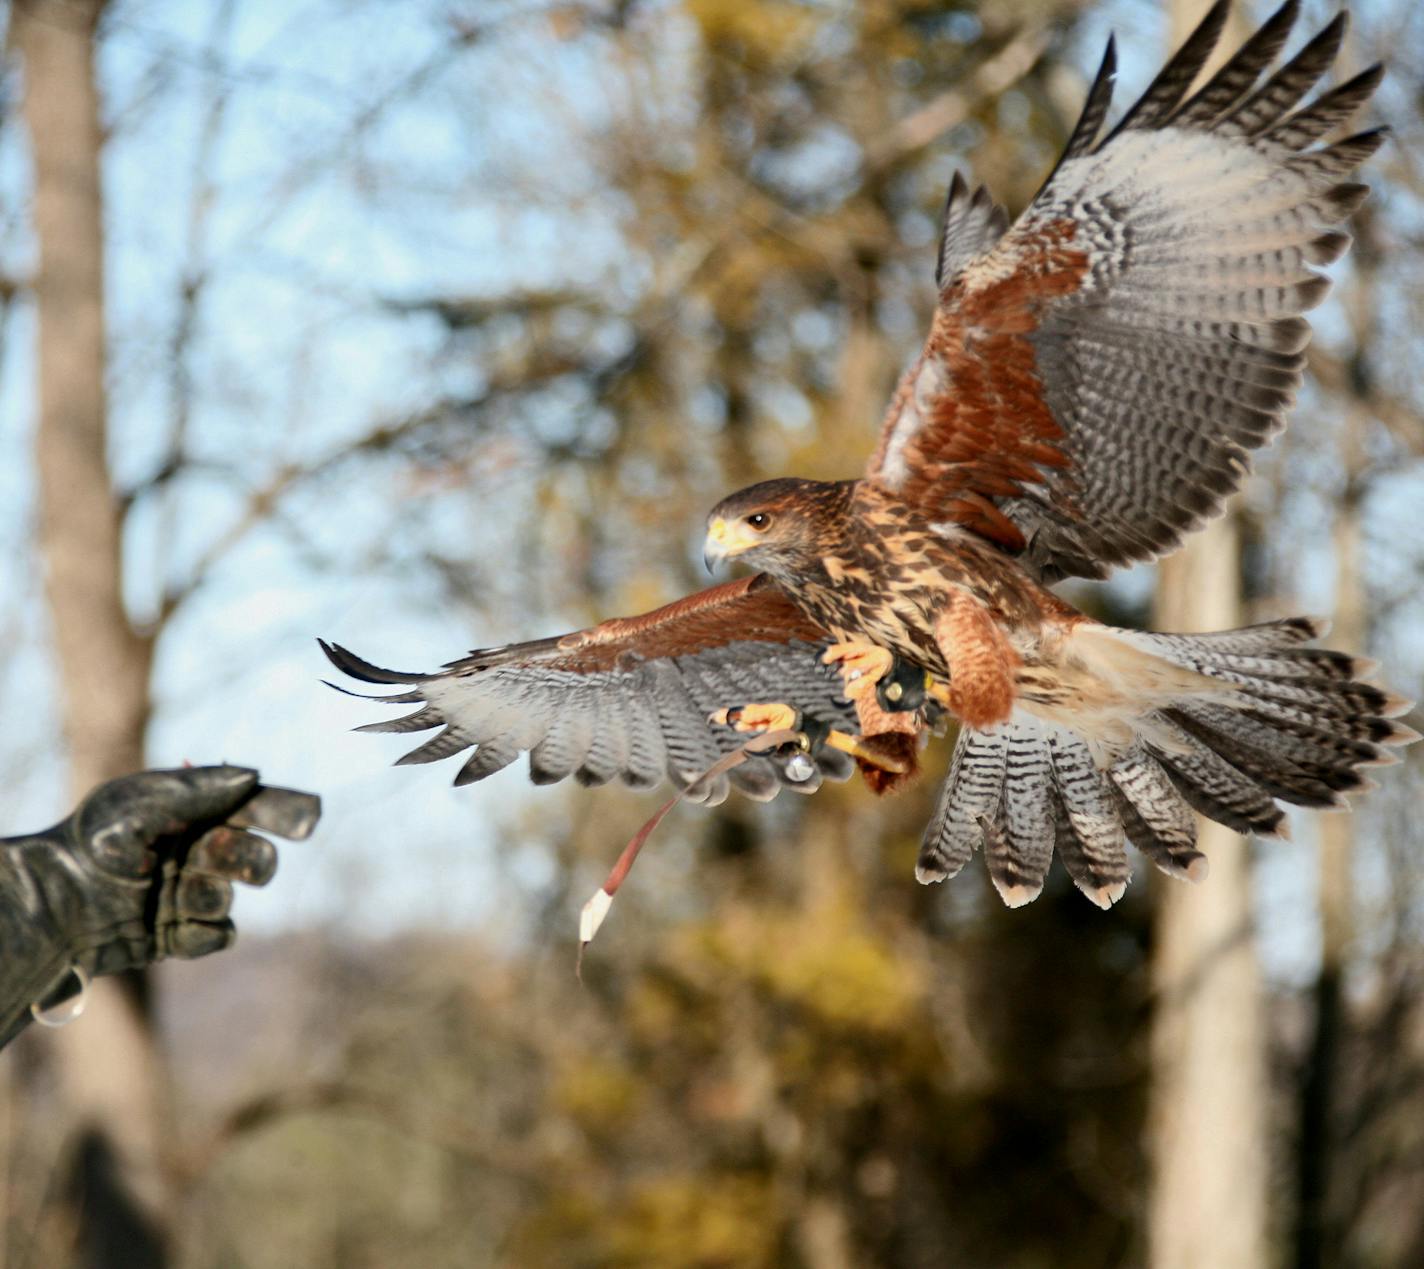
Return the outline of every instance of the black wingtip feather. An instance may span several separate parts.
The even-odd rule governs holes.
[[[373,665],[342,646],[319,638],[317,642],[328,659],[336,668],[353,678],[376,685],[410,683],[417,683],[430,676],[425,674],[393,671]]]
[[[1151,128],[1162,125],[1175,112],[1188,92],[1219,41],[1229,13],[1230,0],[1217,0],[1211,8],[1143,94],[1129,109],[1110,135],[1109,140],[1126,130]]]
[[[1110,107],[1116,80],[1117,64],[1115,38],[1110,34],[1103,56],[1082,110],[1064,152],[1064,159],[1076,157],[1092,150]]]
[[[1218,126],[1225,125],[1233,132],[1256,135],[1277,125],[1328,71],[1338,54],[1348,26],[1348,15],[1342,11],[1256,91],[1240,102],[1218,121]]]
[[[1213,76],[1210,80],[1179,109],[1173,120],[1181,124],[1207,127],[1251,90],[1262,73],[1279,54],[1299,16],[1300,0],[1286,0]]]
[[[368,694],[358,693],[346,687],[328,680],[324,679],[320,681],[326,686],[340,693],[359,699],[367,700],[374,699],[379,699]]]
[[[1369,193],[1370,188],[1367,184],[1356,182],[1346,182],[1329,189],[1323,197],[1335,218],[1342,221],[1349,218],[1363,204]]]
[[[323,684],[342,694],[358,699],[368,701],[373,701],[383,704],[405,704],[422,702],[424,698],[419,692],[411,692],[388,695],[360,693],[328,680],[321,680]]]
[[[1333,91],[1343,96],[1358,92],[1363,100],[1371,97],[1386,77],[1386,66],[1381,62],[1375,62]]]
[[[948,249],[948,231],[953,208],[957,201],[965,195],[968,187],[960,172],[955,170],[942,208],[938,232],[938,251],[935,274],[936,285],[942,288],[945,282],[946,264]]]
[[[1323,94],[1310,104],[1267,130],[1267,137],[1288,136],[1294,149],[1322,135],[1331,127],[1344,123],[1375,93],[1384,77],[1384,67],[1380,62],[1375,64]]]
[[[1389,124],[1380,124],[1346,138],[1328,148],[1354,159],[1360,164],[1373,155],[1392,135],[1393,129]]]

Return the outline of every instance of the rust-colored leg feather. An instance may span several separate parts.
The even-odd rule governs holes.
[[[982,729],[1006,720],[1012,711],[1015,695],[1015,674],[1020,660],[988,609],[965,591],[955,589],[935,626],[935,636],[950,670],[949,702],[952,712],[966,725]]]

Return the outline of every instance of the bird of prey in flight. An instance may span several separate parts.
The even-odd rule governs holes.
[[[353,678],[401,689],[378,699],[419,705],[413,714],[362,729],[398,733],[444,728],[401,762],[434,761],[474,747],[455,783],[481,780],[527,750],[532,780],[653,785],[665,776],[694,800],[719,801],[732,785],[759,799],[863,771],[874,788],[892,790],[912,773],[926,729],[953,718],[958,740],[916,867],[921,882],[951,877],[980,849],[1003,900],[1017,906],[1039,894],[1055,851],[1080,890],[1105,908],[1126,890],[1128,842],[1171,875],[1202,877],[1194,810],[1245,834],[1285,835],[1284,803],[1328,808],[1370,785],[1361,768],[1393,761],[1390,749],[1418,737],[1395,719],[1409,703],[1370,683],[1367,662],[1313,645],[1323,626],[1302,617],[1209,634],[1147,633],[1105,625],[1076,610],[1048,587],[1164,555],[1220,511],[1248,474],[1251,453],[1276,436],[1302,380],[1310,310],[1329,287],[1317,268],[1339,259],[1351,241],[1340,227],[1366,196],[1352,173],[1382,143],[1382,128],[1336,138],[1382,78],[1378,65],[1307,101],[1336,58],[1346,26],[1343,13],[1277,67],[1300,4],[1289,0],[1195,91],[1228,17],[1221,0],[1127,113],[1107,128],[1116,67],[1111,41],[1064,154],[1027,210],[1013,223],[985,192],[955,179],[947,195],[936,275],[938,304],[925,345],[894,391],[875,452],[859,479],[773,479],[726,497],[707,517],[708,559],[744,561],[759,571],[644,614],[554,638],[474,652],[431,674],[387,672],[324,642],[330,660]],[[728,763],[759,730],[791,739]]]

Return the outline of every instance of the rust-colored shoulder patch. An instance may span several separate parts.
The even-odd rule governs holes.
[[[715,586],[638,616],[611,619],[557,640],[560,668],[584,673],[617,667],[620,657],[639,656],[648,659],[683,656],[736,642],[813,643],[829,641],[825,631],[807,617],[777,585],[762,573]]]
[[[1023,550],[1024,537],[994,501],[1020,494],[1025,486],[1040,482],[1046,470],[1066,468],[1070,460],[1061,446],[1065,433],[1047,405],[1030,337],[1038,328],[1046,305],[1079,289],[1090,267],[1087,252],[1073,245],[1077,227],[1066,219],[1015,227],[983,261],[969,268],[943,294],[921,359],[906,375],[890,406],[878,448],[867,472],[869,479],[886,481],[899,497],[931,518],[957,521],[1011,551]],[[944,388],[926,403],[914,404],[914,385],[927,367],[937,371]]]

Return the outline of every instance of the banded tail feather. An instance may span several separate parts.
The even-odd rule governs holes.
[[[1393,750],[1420,737],[1397,719],[1412,703],[1369,682],[1374,663],[1305,643],[1326,633],[1324,624],[1300,618],[1202,635],[1153,634],[1092,627],[1104,636],[1090,654],[1101,659],[1113,643],[1132,651],[1125,674],[1140,683],[1146,703],[1125,734],[1036,709],[1026,696],[1007,721],[985,730],[962,728],[938,805],[924,839],[915,875],[925,884],[953,876],[981,846],[991,879],[1008,906],[1027,904],[1042,891],[1054,850],[1077,887],[1104,909],[1123,895],[1129,878],[1128,842],[1169,875],[1201,881],[1208,862],[1197,848],[1194,810],[1241,833],[1288,837],[1288,824],[1280,802],[1315,808],[1348,808],[1347,795],[1375,787],[1363,769],[1399,761]]]

